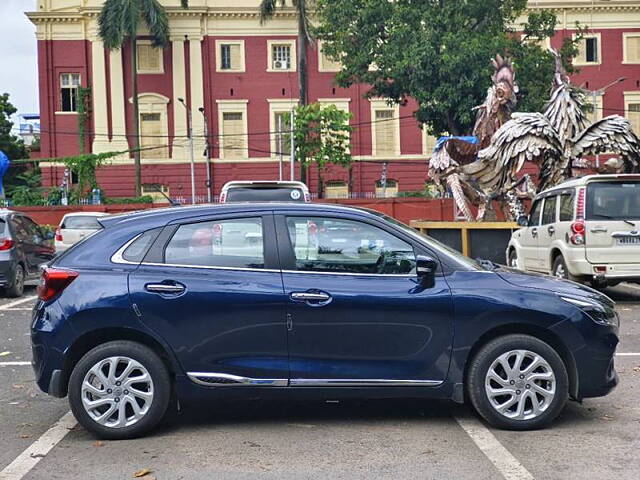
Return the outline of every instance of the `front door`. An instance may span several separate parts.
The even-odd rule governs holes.
[[[444,277],[438,275],[434,285],[428,288],[421,286],[415,272],[416,245],[388,226],[352,217],[325,217],[293,214],[289,216],[276,216],[280,257],[283,268],[283,284],[288,301],[291,386],[318,386],[437,385],[446,378],[450,358],[452,337],[452,297]]]
[[[539,265],[538,260],[538,242],[540,230],[540,220],[542,209],[543,200],[539,199],[533,204],[529,218],[528,226],[523,229],[520,254],[522,257],[522,264],[526,270],[537,270]]]
[[[137,308],[144,323],[159,335],[171,346],[183,368],[194,381],[210,385],[236,385],[287,386],[288,370],[285,300],[277,258],[273,218],[270,214],[240,217],[209,219],[166,227],[151,248],[144,261],[129,279],[131,300]]]
[[[538,233],[538,269],[543,271],[550,272],[552,268],[550,264],[550,250],[552,242],[556,239],[559,232],[556,231],[557,205],[557,195],[545,197],[541,220],[541,224]]]

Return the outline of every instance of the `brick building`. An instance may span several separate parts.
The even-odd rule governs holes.
[[[296,44],[296,20],[293,12],[285,10],[265,25],[259,25],[258,0],[191,0],[189,10],[179,9],[179,0],[162,0],[170,16],[171,45],[163,50],[154,49],[142,30],[137,53],[142,146],[158,148],[143,151],[143,190],[148,192],[160,186],[170,197],[190,198],[189,153],[187,146],[187,110],[177,99],[183,97],[192,110],[195,141],[197,195],[206,199],[206,171],[209,167],[215,195],[226,181],[234,179],[274,179],[278,178],[277,132],[281,115],[297,103]],[[87,140],[93,152],[128,150],[132,119],[130,75],[130,49],[107,52],[97,34],[97,18],[103,0],[37,0],[38,11],[27,14],[37,28],[38,40],[42,158],[77,154],[79,146],[76,90],[79,85],[92,87],[92,112],[87,130],[93,134]],[[433,144],[412,117],[415,105],[389,107],[384,101],[363,99],[367,86],[357,85],[347,89],[335,87],[333,79],[338,66],[322,55],[322,45],[309,51],[309,100],[332,104],[353,113],[352,153],[356,160],[350,176],[338,167],[325,174],[326,195],[374,195],[384,167],[390,183],[387,192],[421,190],[428,174],[426,164]],[[550,44],[557,47],[577,21],[590,28],[578,60],[581,70],[573,82],[595,91],[623,76],[627,78],[596,97],[596,117],[617,113],[629,117],[640,133],[640,0],[542,0],[530,2],[530,9],[552,8],[559,18],[559,28]],[[99,171],[99,181],[109,196],[132,196],[134,188],[133,159],[123,155]],[[48,185],[60,185],[64,169],[56,165],[42,164],[43,178]],[[209,131],[211,142],[209,162],[205,155],[204,131]],[[315,174],[309,177],[312,191],[317,191]]]

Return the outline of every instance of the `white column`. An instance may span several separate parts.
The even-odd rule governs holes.
[[[105,152],[110,150],[108,134],[107,99],[105,56],[103,42],[97,37],[92,40],[92,80],[93,116],[93,130],[96,134],[93,141],[92,152],[97,153]]]
[[[126,118],[125,107],[126,103],[124,87],[124,78],[122,58],[122,53],[120,49],[110,51],[110,68],[111,108],[112,130],[111,150],[116,151],[121,151],[128,150],[129,148],[126,136]]]
[[[204,132],[204,116],[197,110],[204,105],[204,84],[202,54],[202,38],[194,36],[189,36],[190,60],[190,81],[191,103],[193,122],[193,129],[195,156],[196,160],[202,160],[205,147]]]
[[[184,46],[184,37],[172,38],[173,80],[173,97],[171,100],[173,106],[174,120],[174,135],[181,137],[174,140],[173,154],[172,159],[186,159],[188,152],[184,149],[187,143],[184,137],[187,133],[187,113],[185,108],[177,99],[182,98],[186,101],[187,97]]]

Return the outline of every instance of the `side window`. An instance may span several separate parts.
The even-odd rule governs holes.
[[[530,214],[528,226],[538,226],[540,223],[540,214],[542,206],[543,201],[542,199],[536,201],[533,206]]]
[[[22,241],[26,241],[29,239],[29,235],[25,225],[22,218],[18,216],[16,216],[11,219],[12,229],[15,236],[18,240]]]
[[[545,200],[542,217],[542,225],[545,225],[556,222],[556,205],[557,195],[552,197],[547,197]]]
[[[126,248],[122,254],[122,258],[129,262],[141,263],[151,245],[157,237],[161,229],[153,229],[143,233],[137,238]]]
[[[409,274],[415,272],[415,254],[412,246],[381,229],[361,222],[342,219],[315,217],[288,217],[287,222],[289,236],[294,250],[297,270],[302,271],[372,274]]]
[[[573,221],[573,208],[574,204],[573,199],[573,195],[569,193],[565,193],[560,196],[560,202],[559,221]]]
[[[238,268],[264,268],[263,228],[261,218],[241,218],[180,225],[165,249],[165,263],[177,265],[204,266]]]
[[[33,243],[39,243],[43,241],[43,236],[39,226],[35,222],[28,218],[24,217],[23,216],[22,221],[29,237]]]

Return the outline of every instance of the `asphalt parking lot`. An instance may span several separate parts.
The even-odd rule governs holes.
[[[144,479],[328,478],[531,479],[640,479],[640,287],[622,285],[606,291],[616,302],[621,318],[621,342],[616,360],[621,384],[607,397],[588,400],[581,404],[570,402],[554,426],[546,430],[530,432],[505,432],[486,427],[468,408],[452,404],[419,401],[285,402],[237,402],[230,404],[193,406],[187,411],[172,416],[147,438],[118,442],[98,441],[74,423],[65,399],[52,399],[38,390],[30,367],[29,322],[36,291],[28,287],[23,300],[0,299],[0,480],[41,479],[128,479],[137,473]]]

